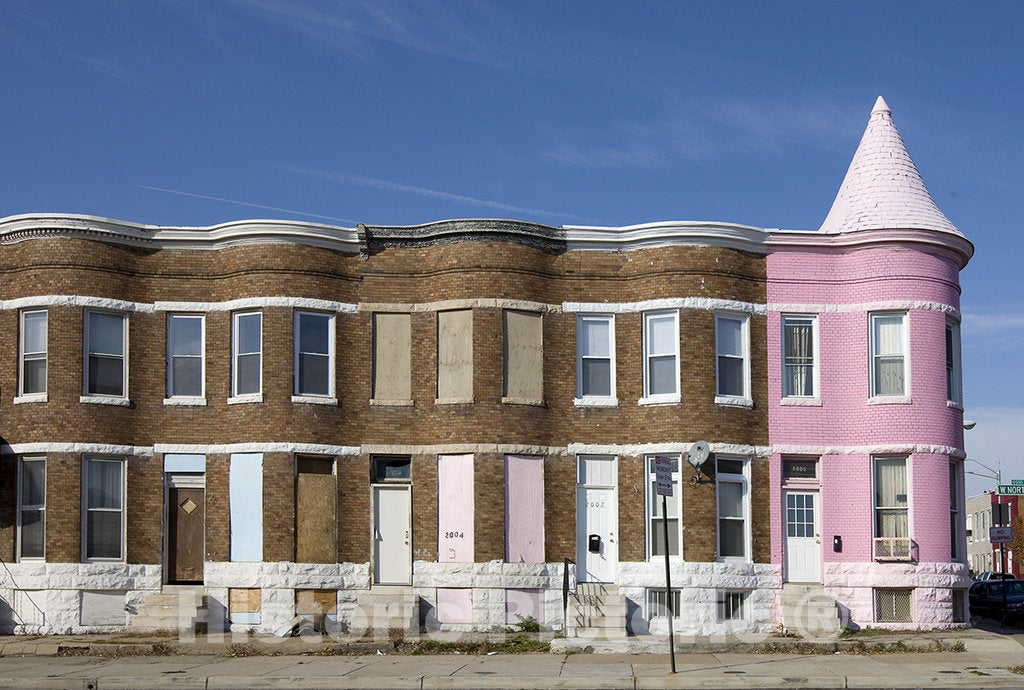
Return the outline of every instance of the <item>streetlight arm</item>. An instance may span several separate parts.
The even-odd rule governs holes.
[[[1001,483],[1001,470],[993,468],[978,460],[973,458],[966,458],[966,461],[973,462],[988,470],[993,473],[991,476],[965,470],[965,473],[988,478],[996,479],[998,483]]]

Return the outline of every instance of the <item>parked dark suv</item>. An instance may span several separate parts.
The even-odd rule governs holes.
[[[999,621],[1024,620],[1024,581],[1018,580],[992,580],[981,582],[975,582],[969,589],[969,603],[972,614],[989,618]]]

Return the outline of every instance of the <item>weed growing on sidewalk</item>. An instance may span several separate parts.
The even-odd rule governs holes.
[[[1013,673],[1017,674],[1024,675],[1024,665],[1016,665],[1018,666],[1009,667],[1008,670]]]
[[[455,654],[479,655],[491,653],[510,654],[550,653],[550,642],[533,639],[524,634],[514,635],[503,641],[457,642],[448,642],[432,640],[424,640],[413,643],[400,652],[415,655],[432,655]]]

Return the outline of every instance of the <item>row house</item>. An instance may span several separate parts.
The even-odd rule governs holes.
[[[958,275],[974,248],[934,205],[880,98],[832,208],[819,231],[787,231],[724,223],[669,222],[620,227],[547,226],[508,220],[453,220],[406,227],[367,225],[345,228],[293,221],[240,221],[207,228],[151,226],[86,216],[28,214],[0,220],[0,491],[0,627],[17,632],[78,632],[165,626],[205,616],[211,626],[271,632],[298,614],[350,632],[374,626],[491,631],[530,617],[546,628],[582,635],[663,632],[670,598],[678,629],[691,634],[770,631],[778,625],[833,633],[841,626],[937,627],[967,620]],[[654,457],[673,463],[673,494],[664,511],[654,492]],[[563,619],[563,581],[583,596]],[[709,459],[691,465],[689,451],[698,440],[709,443]],[[194,610],[167,614],[168,603],[189,600]],[[664,555],[669,554],[673,589],[666,591]]]

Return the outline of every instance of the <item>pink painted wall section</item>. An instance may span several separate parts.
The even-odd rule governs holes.
[[[520,622],[520,617],[524,619],[532,617],[536,621],[543,622],[541,591],[536,589],[507,589],[506,594],[506,625],[513,625]]]
[[[505,475],[506,497],[506,562],[544,563],[544,500],[543,457],[510,455],[505,459]]]
[[[772,507],[770,515],[771,562],[776,564],[783,563],[783,551],[784,547],[782,517],[781,456],[776,454],[769,457],[770,504]]]
[[[472,608],[472,589],[439,589],[437,591],[437,618],[440,623],[463,624],[473,623]]]
[[[821,497],[822,539],[823,560],[827,563],[831,562],[856,561],[867,562],[872,560],[873,514],[873,487],[870,455],[832,455],[822,457],[820,470],[822,479]],[[833,536],[842,536],[843,553],[835,553],[832,548]]]
[[[911,473],[910,478],[912,489],[911,499],[912,537],[918,548],[918,561],[923,562],[951,561],[950,503],[949,498],[949,457],[944,455],[918,454],[911,457]],[[964,515],[962,507],[960,515]]]
[[[474,562],[474,472],[472,455],[440,455],[438,459],[438,562]]]

